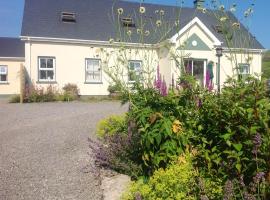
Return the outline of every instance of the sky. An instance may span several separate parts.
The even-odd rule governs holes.
[[[261,43],[265,48],[270,49],[270,10],[269,12],[270,4],[270,0],[220,0],[222,4],[226,7],[230,7],[233,3],[237,3],[237,9],[236,16],[248,27],[251,32]],[[0,0],[0,37],[16,37],[20,36],[20,34],[24,4],[24,0]],[[144,2],[149,3],[155,3],[167,5],[174,5],[178,4],[183,1],[183,5],[186,7],[193,7],[193,0],[144,0]],[[254,4],[254,12],[252,16],[248,21],[244,20],[243,14],[245,10],[249,8],[252,3]],[[127,0],[130,1],[136,1],[140,2],[142,0]]]

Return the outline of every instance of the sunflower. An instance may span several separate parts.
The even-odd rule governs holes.
[[[139,12],[142,14],[144,14],[146,10],[144,6],[143,8],[142,5],[139,9]]]

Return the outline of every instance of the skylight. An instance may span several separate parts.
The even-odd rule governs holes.
[[[75,13],[67,12],[62,12],[61,15],[62,22],[70,22],[75,23],[76,21],[76,14]]]

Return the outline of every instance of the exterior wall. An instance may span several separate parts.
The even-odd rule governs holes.
[[[30,78],[33,83],[38,86],[45,87],[45,88],[50,84],[46,83],[42,83],[38,82],[38,57],[42,56],[55,57],[56,61],[56,83],[53,84],[56,88],[61,89],[65,84],[70,83],[77,84],[80,90],[80,95],[108,95],[107,89],[111,80],[102,69],[102,83],[85,83],[85,59],[90,58],[101,59],[102,65],[106,62],[106,65],[111,67],[120,63],[117,59],[120,48],[104,47],[93,46],[85,44],[50,43],[48,42],[27,42],[26,44],[26,67]],[[129,60],[142,60],[146,67],[151,66],[154,70],[157,65],[157,54],[155,50],[135,49],[136,48],[126,50],[125,56]],[[127,70],[123,70],[123,78],[127,80]],[[144,58],[147,54],[148,58]]]
[[[8,59],[4,58],[6,59],[0,59],[0,65],[4,65],[7,66],[8,70],[7,79],[7,83],[0,84],[0,95],[8,95],[19,94],[20,92],[20,65],[24,63],[24,61],[14,60],[11,58],[12,59]]]

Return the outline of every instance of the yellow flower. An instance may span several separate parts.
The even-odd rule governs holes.
[[[180,164],[185,164],[187,162],[185,157],[186,156],[183,155],[179,156],[178,161]]]
[[[131,36],[132,32],[131,30],[128,30],[127,33],[128,36]]]
[[[110,44],[114,42],[114,39],[112,38],[110,38],[109,41]]]
[[[173,123],[172,127],[172,131],[175,133],[180,133],[184,130],[182,128],[182,124],[179,120],[175,120]]]
[[[236,22],[232,24],[233,27],[240,28],[240,23],[238,22]]]
[[[165,13],[165,11],[164,10],[160,10],[160,15],[162,15],[162,17]]]
[[[222,11],[226,10],[225,9],[225,6],[224,5],[220,5],[219,9]]]
[[[157,19],[156,24],[159,28],[162,24],[162,21],[161,20],[158,20]]]
[[[118,8],[117,11],[119,15],[122,15],[124,11],[123,8]]]
[[[139,10],[141,14],[145,13],[146,10],[144,6],[143,8],[142,5],[139,9]]]
[[[225,22],[227,19],[227,17],[221,17],[220,20],[221,22]]]

